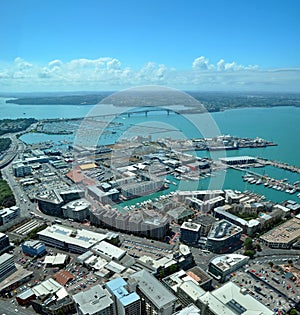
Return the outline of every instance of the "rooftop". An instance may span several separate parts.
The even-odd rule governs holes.
[[[140,298],[137,294],[138,293],[134,292],[129,293],[125,287],[127,284],[123,278],[119,277],[119,278],[114,279],[106,283],[106,285],[108,288],[116,297],[122,304],[124,306],[130,305],[131,304],[141,299]]]
[[[113,304],[113,300],[111,298],[111,294],[106,290],[108,289],[104,289],[99,285],[95,285],[97,286],[94,286],[88,290],[81,292],[72,296],[76,304],[78,304],[80,309],[82,312],[82,314],[93,314],[105,309],[109,307]]]
[[[151,274],[144,270],[141,270],[133,274],[128,278],[132,281],[136,281],[140,290],[145,294],[158,309],[160,309],[169,304],[174,304],[177,299],[170,291],[166,288]]]
[[[268,242],[285,243],[289,243],[294,241],[298,238],[300,237],[300,219],[299,219],[295,217],[278,226],[270,231],[269,231],[260,237],[263,240]]]

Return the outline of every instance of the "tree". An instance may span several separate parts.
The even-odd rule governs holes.
[[[244,255],[249,256],[251,258],[253,258],[255,254],[255,251],[251,249],[247,250],[244,252]]]
[[[244,244],[245,250],[252,250],[253,248],[253,242],[252,238],[249,237],[245,239]]]

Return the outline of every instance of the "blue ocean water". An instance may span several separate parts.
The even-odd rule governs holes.
[[[121,124],[114,132],[100,132],[99,141],[104,144],[113,143],[124,136],[128,138],[134,135],[145,135],[150,134],[153,139],[170,137],[175,138],[183,138],[211,137],[223,134],[229,134],[240,137],[248,137],[252,138],[259,137],[275,142],[278,146],[255,149],[244,149],[236,151],[216,152],[196,152],[201,156],[206,156],[210,154],[214,159],[223,156],[237,156],[244,155],[257,156],[280,161],[299,166],[300,146],[300,108],[294,107],[278,107],[274,108],[243,108],[214,113],[182,115],[172,114],[168,115],[164,112],[154,112],[145,116],[144,114],[128,116],[123,115],[107,119]],[[33,117],[38,119],[45,118],[59,118],[88,117],[93,111],[102,114],[117,113],[121,109],[110,105],[104,105],[96,109],[91,105],[74,106],[66,105],[53,105],[49,106],[33,105],[22,105],[6,104],[3,97],[0,101],[0,110],[1,118]],[[262,185],[250,185],[242,181],[241,172],[230,170],[226,172],[222,171],[214,177],[203,179],[199,182],[198,189],[215,188],[222,188],[253,191],[265,195],[267,199],[278,202],[289,199],[299,201],[298,196],[267,188]],[[57,136],[59,135],[28,134],[21,137],[24,142],[31,143],[52,140],[56,143],[60,140],[74,141],[74,136],[70,135]],[[263,171],[267,174],[278,179],[286,178],[292,183],[300,179],[300,175],[272,167],[256,170],[257,172]],[[183,183],[177,186],[170,187],[170,189],[187,189],[191,186],[194,190],[195,183]],[[127,110],[122,107],[121,111]]]

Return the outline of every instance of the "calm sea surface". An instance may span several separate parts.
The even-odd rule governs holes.
[[[226,155],[231,156],[249,155],[263,157],[288,163],[292,165],[300,165],[300,108],[292,107],[279,107],[275,108],[250,108],[230,110],[209,114],[177,115],[172,113],[168,116],[166,112],[157,112],[149,113],[147,117],[143,114],[137,115],[123,115],[115,117],[113,121],[121,124],[114,133],[104,132],[98,137],[103,144],[112,143],[122,137],[130,137],[134,135],[144,135],[151,134],[153,139],[169,137],[176,138],[195,138],[200,136],[209,137],[228,134],[240,137],[260,137],[275,142],[279,146],[256,149],[244,149],[236,151],[210,153],[213,158]],[[94,106],[90,105],[75,106],[67,105],[24,105],[6,104],[4,98],[0,98],[0,119],[31,117],[39,119],[46,118],[62,118],[85,117],[96,114],[115,114],[121,110],[111,105]],[[293,195],[267,188],[262,185],[250,185],[242,181],[241,172],[230,170],[219,172],[216,176],[199,181],[198,189],[215,188],[222,188],[253,191],[266,196],[267,199],[278,202],[289,199],[300,201],[296,194]],[[31,143],[52,140],[57,143],[62,140],[74,141],[74,135],[60,135],[28,134],[21,137],[24,142]],[[291,183],[300,180],[300,175],[272,167],[255,169],[256,172],[264,173],[279,179],[287,178]],[[195,183],[186,183],[181,182],[170,186],[170,190],[195,188]],[[207,152],[198,152],[198,156],[207,156]],[[107,117],[106,121],[112,121],[113,117]],[[127,110],[122,107],[122,111]]]

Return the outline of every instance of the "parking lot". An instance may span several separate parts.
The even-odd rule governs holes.
[[[276,311],[280,310],[282,314],[283,314],[293,307],[300,297],[300,291],[298,286],[293,281],[286,277],[286,274],[281,272],[279,268],[277,269],[273,268],[267,263],[258,262],[255,264],[251,264],[241,271],[234,273],[231,280],[247,291],[255,298],[272,310]]]

